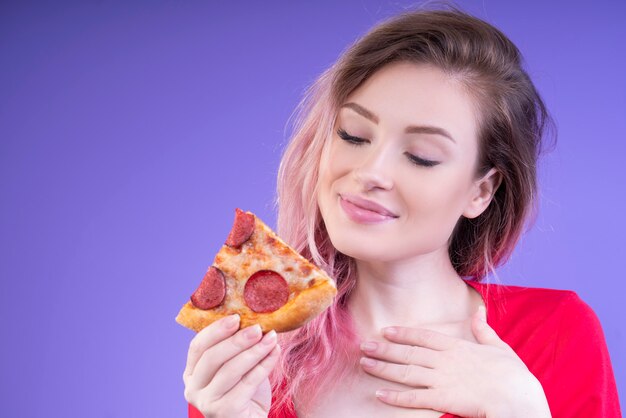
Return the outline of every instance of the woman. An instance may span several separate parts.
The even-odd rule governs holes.
[[[312,86],[303,102],[295,133],[282,158],[278,179],[278,233],[293,247],[330,273],[337,281],[338,295],[333,306],[299,330],[278,336],[271,332],[263,337],[256,326],[239,331],[237,316],[216,322],[199,333],[191,343],[183,380],[191,417],[454,417],[511,417],[620,416],[616,387],[602,328],[594,312],[574,291],[487,284],[483,278],[508,259],[526,224],[536,215],[536,162],[542,150],[542,137],[551,120],[541,99],[521,64],[521,54],[508,38],[493,26],[453,8],[449,11],[408,11],[379,25],[357,42]]]

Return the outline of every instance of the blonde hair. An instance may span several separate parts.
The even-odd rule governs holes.
[[[379,24],[358,40],[308,88],[297,108],[293,134],[283,154],[278,172],[276,201],[278,234],[304,256],[325,270],[337,282],[338,294],[333,306],[300,329],[280,336],[281,357],[271,376],[273,388],[282,387],[272,408],[285,408],[291,397],[296,398],[302,411],[310,409],[320,392],[339,382],[344,384],[349,371],[358,359],[358,340],[346,303],[356,282],[354,259],[337,251],[331,243],[316,201],[320,160],[325,141],[331,137],[338,110],[348,96],[376,71],[391,62],[404,61],[429,64],[462,81],[478,105],[480,120],[478,133],[479,149],[475,175],[478,179],[494,166],[502,175],[502,180],[489,207],[477,219],[460,218],[450,238],[448,254],[458,275],[480,281],[508,260],[528,221],[534,222],[537,209],[536,163],[541,152],[544,129],[553,123],[539,94],[522,66],[522,57],[516,46],[497,28],[452,6],[450,10],[422,10],[406,11]]]

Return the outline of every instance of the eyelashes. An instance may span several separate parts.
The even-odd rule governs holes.
[[[338,136],[343,140],[351,145],[355,146],[359,146],[367,142],[367,140],[357,137],[349,135],[346,131],[340,128],[337,131]],[[427,160],[408,153],[406,154],[411,162],[417,165],[425,167],[432,167],[440,164],[438,161]]]

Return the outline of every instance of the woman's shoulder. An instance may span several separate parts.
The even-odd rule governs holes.
[[[597,315],[590,305],[574,290],[489,283],[476,283],[469,283],[482,294],[487,306],[487,316],[488,322],[501,337],[513,347],[521,348],[539,341],[563,341],[574,338],[579,340],[587,338],[594,339],[603,338],[603,330]]]
[[[576,291],[569,289],[562,289],[493,283],[484,283],[468,281],[466,282],[473,287],[482,295],[487,307],[488,322],[493,324],[496,328],[507,328],[512,324],[521,322],[543,328],[550,327],[558,327],[562,322],[563,318],[581,317],[588,320],[592,324],[597,324],[597,317],[592,309],[579,295]]]
[[[535,306],[539,305],[552,308],[559,307],[563,309],[581,308],[580,304],[585,304],[576,291],[569,289],[562,289],[539,287],[533,287],[517,285],[494,283],[479,282],[468,280],[466,282],[477,290],[483,297],[486,303],[513,304],[525,305],[530,302]]]

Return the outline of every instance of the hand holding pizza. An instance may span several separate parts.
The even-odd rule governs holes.
[[[225,417],[267,417],[270,409],[271,401],[271,389],[268,377],[277,362],[280,348],[277,343],[275,330],[263,335],[259,324],[238,330],[240,321],[239,315],[231,315],[214,322],[199,332],[190,342],[186,366],[183,376],[185,387],[184,393],[185,399],[206,417],[218,418]]]
[[[482,307],[472,319],[472,330],[479,344],[447,335],[432,330],[402,327],[384,328],[384,335],[389,342],[364,342],[361,347],[366,356],[361,359],[362,366],[367,373],[387,380],[401,383],[416,388],[408,391],[380,390],[375,393],[379,400],[392,405],[411,408],[426,408],[467,417],[485,417],[498,416],[495,411],[505,410],[527,416],[550,416],[547,400],[540,383],[510,346],[504,342],[486,322],[486,315]]]
[[[271,406],[271,388],[268,377],[278,360],[280,352],[276,333],[294,330],[311,320],[329,306],[337,292],[335,283],[326,273],[288,245],[263,222],[252,213],[236,208],[234,221],[231,231],[196,290],[181,308],[176,318],[178,323],[197,332],[190,344],[186,366],[183,376],[185,384],[185,399],[206,417],[267,417]]]

